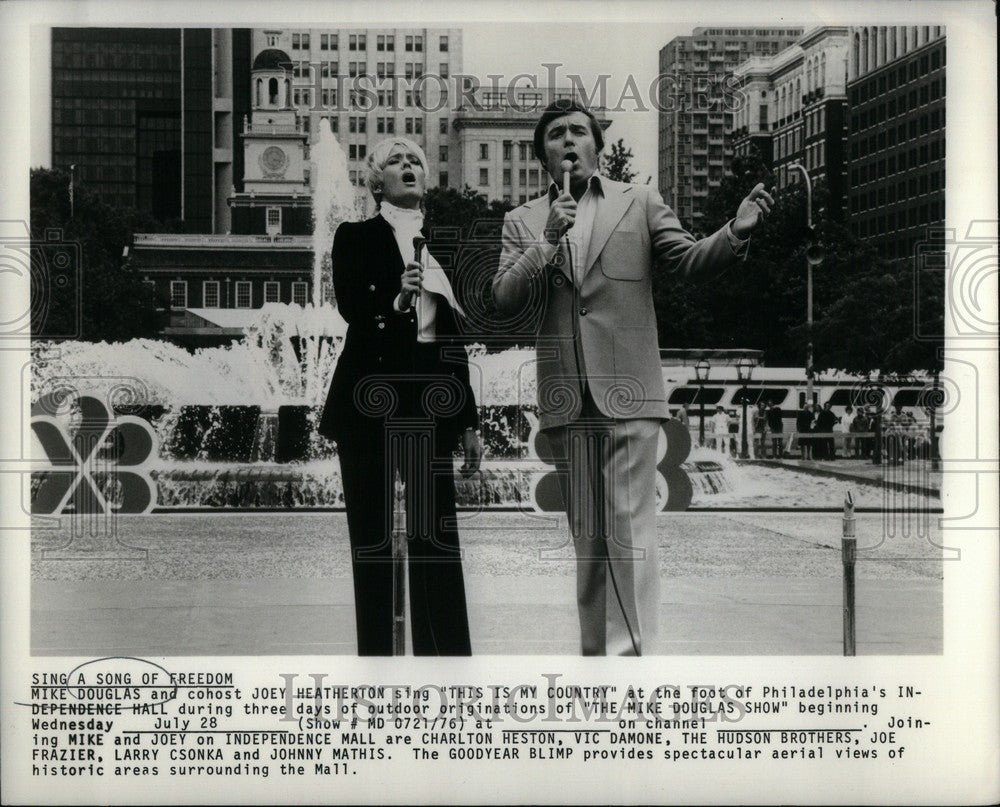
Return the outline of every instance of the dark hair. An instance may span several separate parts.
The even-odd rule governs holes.
[[[554,120],[575,112],[581,112],[587,116],[590,122],[591,131],[595,142],[597,154],[600,154],[604,147],[603,131],[600,124],[590,110],[572,98],[559,98],[550,103],[543,111],[535,127],[533,142],[536,158],[545,166],[544,136],[547,126]]]

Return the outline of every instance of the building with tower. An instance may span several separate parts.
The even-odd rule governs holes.
[[[705,202],[712,188],[717,187],[728,170],[732,152],[733,113],[738,100],[733,91],[733,70],[752,56],[771,56],[792,45],[803,32],[802,27],[777,27],[773,28],[696,28],[690,36],[676,37],[661,49],[659,56],[658,104],[659,117],[658,184],[661,192],[686,228],[700,234]]]

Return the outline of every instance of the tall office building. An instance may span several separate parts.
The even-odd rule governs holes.
[[[695,232],[700,232],[705,202],[711,188],[717,187],[728,169],[732,153],[733,108],[737,100],[732,91],[732,74],[737,65],[751,57],[773,55],[792,45],[803,32],[801,27],[775,28],[696,28],[690,36],[677,37],[662,48],[659,55],[659,133],[658,178],[659,188],[684,225]]]
[[[848,138],[849,203],[851,224],[857,235],[874,243],[883,258],[910,258],[933,231],[943,229],[945,217],[945,94],[946,40],[944,27],[920,26],[852,27],[847,86],[850,108],[850,128]]]
[[[744,156],[755,150],[775,172],[778,190],[800,180],[800,175],[787,167],[795,162],[808,170],[811,180],[826,182],[834,210],[839,215],[845,191],[844,172],[847,127],[847,101],[846,90],[849,32],[847,27],[824,26],[812,29],[790,47],[773,56],[752,57],[737,67],[733,75],[739,83],[742,99],[734,114],[733,156]]]
[[[454,77],[462,72],[462,30],[450,28],[270,28],[253,30],[253,57],[268,49],[282,51],[290,56],[292,77],[291,103],[302,119],[303,131],[314,143],[321,118],[326,118],[348,157],[348,171],[353,182],[364,183],[364,161],[372,145],[394,134],[411,138],[423,148],[429,161],[428,187],[458,185],[458,161],[453,130],[455,90]]]
[[[242,155],[233,142],[233,117],[241,118],[249,109],[250,31],[245,29],[55,28],[52,33],[52,166],[73,171],[75,183],[86,187],[110,205],[136,207],[162,220],[182,219],[190,232],[226,232],[229,228],[227,198],[236,177],[242,176]]]

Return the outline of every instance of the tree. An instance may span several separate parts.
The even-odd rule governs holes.
[[[69,201],[69,175],[66,171],[36,168],[30,174],[31,233],[33,260],[36,270],[32,272],[32,336],[38,339],[74,333],[84,341],[122,341],[134,338],[155,336],[159,329],[154,291],[122,257],[124,247],[130,245],[134,232],[157,232],[171,227],[134,208],[118,208],[107,205],[84,185],[75,186],[72,216]],[[80,267],[70,267],[67,283],[58,282],[47,262],[58,242],[73,246],[68,252],[79,257]],[[51,241],[53,233],[58,233],[61,241]]]
[[[632,168],[631,163],[633,156],[632,148],[626,148],[623,139],[619,138],[617,142],[611,144],[610,151],[607,155],[601,155],[601,173],[609,179],[627,183],[632,182],[638,174]]]

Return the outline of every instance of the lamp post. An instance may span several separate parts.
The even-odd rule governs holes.
[[[811,180],[805,167],[798,163],[792,163],[787,166],[790,170],[794,169],[801,172],[806,188],[806,230],[809,243],[806,251],[807,269],[807,352],[806,363],[807,385],[807,399],[810,404],[814,403],[813,396],[814,368],[813,363],[813,287],[812,273],[813,266],[821,264],[823,256],[821,247],[815,243],[815,233],[812,222],[812,195]]]
[[[699,383],[698,390],[699,416],[699,445],[704,446],[705,438],[705,420],[704,405],[703,386],[708,377],[710,365],[707,359],[701,358],[695,365],[695,371],[696,377]]]
[[[741,459],[749,459],[747,430],[748,424],[748,402],[747,398],[748,394],[747,383],[750,379],[754,365],[752,360],[746,356],[741,356],[736,363],[736,368],[738,379],[742,384],[741,392],[742,404],[742,420]]]

